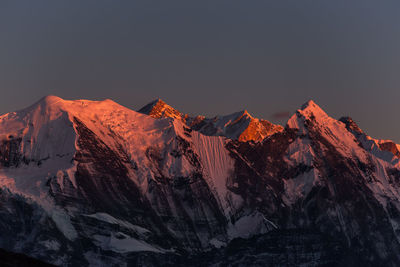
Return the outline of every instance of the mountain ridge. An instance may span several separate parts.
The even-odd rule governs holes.
[[[155,118],[163,118],[167,117],[179,119],[180,120],[193,129],[207,135],[214,136],[224,136],[231,139],[237,139],[241,141],[260,141],[275,133],[283,130],[282,126],[273,124],[269,121],[252,117],[248,111],[244,110],[223,116],[216,116],[212,118],[207,118],[200,115],[194,117],[184,114],[170,106],[160,99],[156,99],[137,111]]]
[[[400,225],[400,163],[393,146],[368,136],[349,118],[333,119],[311,100],[293,114],[285,127],[257,141],[226,137],[228,132],[204,134],[180,118],[164,118],[165,112],[157,113],[158,118],[128,109],[112,101],[66,100],[49,95],[26,109],[0,116],[0,215],[0,230],[5,234],[0,240],[0,246],[10,251],[19,252],[59,265],[73,264],[82,266],[103,264],[117,266],[125,262],[153,265],[184,265],[208,250],[202,264],[237,264],[246,260],[246,253],[265,265],[318,264],[344,265],[359,261],[369,264],[395,266],[400,260],[396,253],[400,248],[400,237],[397,225]],[[244,111],[227,118],[207,119],[212,126],[228,122],[229,126],[254,118]],[[240,244],[246,247],[244,254],[237,252],[234,258],[229,251]],[[250,245],[250,239],[266,249],[261,251]],[[285,252],[282,248],[287,246],[291,249]],[[305,243],[297,241],[300,236]]]

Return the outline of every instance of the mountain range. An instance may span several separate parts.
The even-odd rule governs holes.
[[[400,266],[400,146],[392,141],[374,139],[361,130],[350,117],[332,118],[310,99],[290,117],[285,127],[252,116],[246,111],[210,118],[184,114],[158,99],[135,112],[112,101],[65,100],[55,96],[46,96],[28,108],[0,116],[0,247],[12,253],[21,253],[51,264],[65,266],[301,266]]]

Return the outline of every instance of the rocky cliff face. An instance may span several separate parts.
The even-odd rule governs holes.
[[[257,142],[246,142],[239,138],[230,139],[218,134],[204,135],[182,118],[153,118],[125,108],[109,100],[99,102],[84,100],[69,101],[54,97],[46,97],[28,109],[0,116],[0,183],[2,187],[0,207],[1,247],[11,251],[24,253],[57,265],[116,265],[228,265],[331,265],[343,266],[361,263],[365,265],[394,266],[400,264],[400,194],[400,170],[399,159],[393,151],[362,132],[350,118],[339,121],[330,117],[312,101],[308,102],[290,118],[285,128],[265,136]]]

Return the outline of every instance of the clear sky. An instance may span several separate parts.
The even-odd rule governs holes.
[[[257,116],[274,121],[288,112],[292,113],[306,101],[311,98],[333,117],[349,115],[371,136],[379,138],[391,138],[400,144],[400,1],[353,0],[273,1],[252,0],[234,1],[205,0],[197,1],[186,0],[134,1],[102,0],[34,1],[2,0],[0,6],[0,114],[28,106],[45,95],[52,94],[68,99],[101,99],[110,98],[130,108],[137,109],[158,97],[185,113],[209,115],[225,114],[244,109]]]

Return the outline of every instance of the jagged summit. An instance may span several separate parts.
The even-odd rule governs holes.
[[[219,115],[213,118],[216,121],[220,121],[218,122],[224,125],[229,124],[233,124],[238,122],[241,120],[245,120],[254,118],[246,111],[248,110],[243,110],[241,111],[236,112],[226,115]]]
[[[304,105],[302,105],[300,110],[298,110],[299,113],[308,118],[314,117],[317,118],[317,117],[321,118],[328,117],[327,113],[318,105],[312,100],[307,101]]]
[[[391,140],[381,140],[372,138],[364,133],[364,131],[360,129],[356,122],[350,117],[346,116],[348,117],[343,117],[338,120],[344,123],[345,123],[346,127],[349,131],[355,135],[355,136],[363,146],[365,149],[369,149],[370,150],[374,153],[374,147],[378,148],[382,151],[386,151],[392,153],[396,158],[400,158],[400,145],[397,144]],[[390,157],[389,160],[391,160]]]
[[[313,100],[309,100],[298,109],[290,118],[287,123],[287,127],[289,128],[298,129],[304,129],[304,121],[308,120],[313,121],[317,121],[321,124],[323,124],[329,121],[329,119],[333,119],[329,117],[326,112],[322,110],[322,108],[317,105]]]
[[[293,129],[297,129],[299,135],[309,135],[311,131],[313,136],[317,130],[323,138],[332,140],[344,154],[350,155],[356,153],[356,146],[361,145],[366,150],[372,153],[376,156],[388,162],[399,162],[396,158],[400,158],[400,151],[399,146],[392,141],[388,140],[381,140],[375,139],[367,135],[357,124],[351,117],[345,116],[337,120],[331,117],[317,105],[314,101],[311,100],[307,102],[288,120],[287,127]],[[382,154],[382,151],[390,152],[394,155]],[[393,156],[397,157],[393,160]]]
[[[311,99],[309,100],[302,105],[301,108],[302,110],[307,108],[312,107],[319,106]]]
[[[357,123],[350,117],[349,116],[345,116],[343,117],[342,117],[338,120],[340,121],[344,123],[345,123],[347,129],[351,130],[349,131],[353,131],[357,134],[363,134],[363,132],[359,127]]]
[[[178,119],[184,121],[184,119],[185,115],[180,112],[164,102],[164,101],[159,98],[158,98],[148,104],[142,108],[137,111],[139,112],[148,115],[154,118],[166,118],[168,117]]]
[[[251,114],[245,109],[246,110],[242,110],[237,113],[242,114],[240,115],[244,116],[248,117],[253,118]]]
[[[378,143],[379,147],[381,150],[391,152],[392,154],[398,158],[400,158],[400,145],[397,144],[390,140],[379,140]]]
[[[155,118],[163,118],[168,117],[180,120],[193,129],[206,135],[215,136],[223,136],[241,141],[260,141],[269,136],[284,129],[279,125],[275,125],[266,120],[254,118],[247,110],[244,110],[227,115],[219,115],[212,118],[207,118],[203,116],[199,116],[191,117],[186,114],[182,113],[170,106],[160,99],[156,99],[137,111]]]
[[[140,110],[147,108],[146,107],[148,108],[146,109],[153,108],[156,106],[164,106],[162,107],[168,106],[162,99],[158,98],[152,101]]]
[[[216,116],[218,117],[230,120],[230,119],[236,121],[234,120],[239,120],[243,118],[248,119],[253,119],[252,115],[246,110],[240,110],[242,111],[235,112],[231,114],[220,116]]]
[[[255,118],[246,110],[242,110],[228,115],[215,117],[212,119],[205,119],[203,124],[193,125],[193,128],[202,132],[208,135],[221,135],[233,139],[246,142],[247,141],[261,141],[267,137],[284,129],[279,125],[275,125],[266,120]]]

